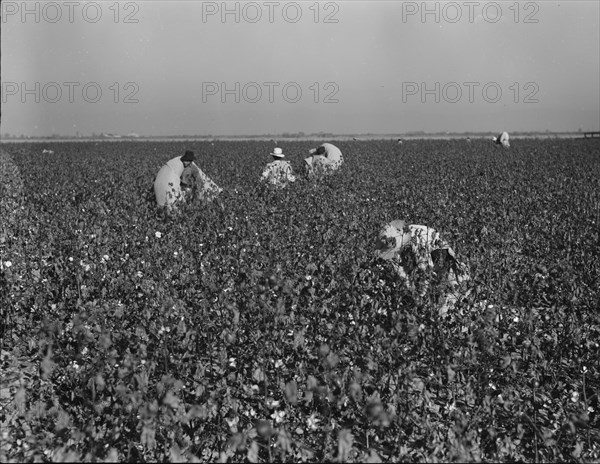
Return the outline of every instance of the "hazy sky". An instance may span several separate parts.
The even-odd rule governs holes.
[[[32,135],[111,133],[151,135],[195,134],[200,135],[310,133],[322,131],[338,134],[456,131],[597,130],[600,125],[600,1],[579,1],[372,1],[310,1],[220,2],[185,1],[80,2],[2,2],[1,47],[2,108],[1,133]]]

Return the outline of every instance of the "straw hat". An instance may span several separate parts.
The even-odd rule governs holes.
[[[271,155],[274,157],[279,158],[284,158],[285,156],[283,153],[281,148],[277,147],[276,147]]]

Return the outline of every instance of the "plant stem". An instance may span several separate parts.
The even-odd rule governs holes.
[[[536,424],[537,422],[537,413],[536,398],[535,394],[536,390],[535,384],[534,382],[533,391],[533,398],[534,416],[534,420]],[[536,464],[539,462],[538,449],[538,440],[537,433],[534,432],[535,455],[536,456],[535,461]]]
[[[582,386],[584,399],[584,403],[586,414],[588,410],[588,404],[586,391],[585,378],[585,372],[582,368]],[[590,438],[590,430],[588,426],[587,429],[587,436],[588,448],[591,449]]]

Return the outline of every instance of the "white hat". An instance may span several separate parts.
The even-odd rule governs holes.
[[[271,155],[278,158],[284,158],[285,156],[283,153],[281,148],[276,147]]]

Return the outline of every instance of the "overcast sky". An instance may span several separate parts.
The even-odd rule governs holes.
[[[33,135],[110,133],[152,135],[237,135],[327,132],[338,134],[462,131],[598,130],[600,123],[600,1],[505,1],[423,2],[370,0],[323,2],[308,1],[222,2],[181,1],[85,2],[2,2],[1,47],[2,99],[2,133]]]

